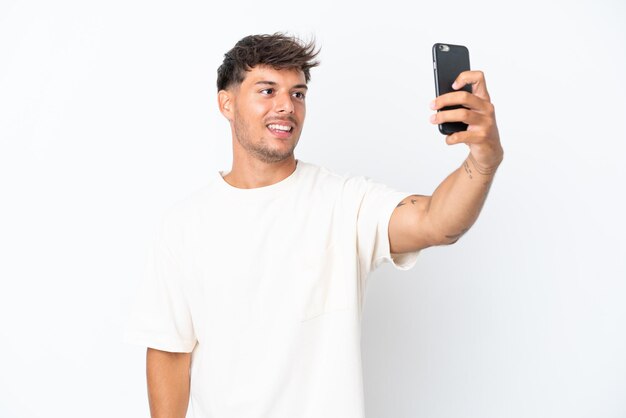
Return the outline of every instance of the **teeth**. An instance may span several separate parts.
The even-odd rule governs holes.
[[[290,131],[292,127],[280,125],[275,124],[271,124],[267,126],[270,127],[268,128],[285,131]]]

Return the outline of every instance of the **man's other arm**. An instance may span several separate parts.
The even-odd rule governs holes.
[[[175,353],[148,348],[146,356],[146,366],[148,394],[151,418],[185,418],[189,403],[190,389],[190,373],[189,373],[191,353]]]

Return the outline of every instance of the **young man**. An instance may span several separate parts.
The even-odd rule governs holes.
[[[404,271],[414,267],[419,251],[430,246],[453,244],[469,229],[479,214],[496,171],[503,158],[494,112],[481,71],[466,71],[458,77],[455,88],[472,83],[473,93],[459,91],[438,97],[431,108],[460,104],[468,107],[435,114],[432,123],[462,121],[470,125],[467,131],[446,137],[447,144],[466,143],[471,151],[466,160],[429,196],[400,192],[365,177],[341,176],[319,166],[295,158],[293,153],[304,126],[309,69],[316,66],[314,46],[280,34],[243,37],[226,55],[218,71],[218,105],[232,129],[233,163],[229,173],[215,172],[206,186],[174,205],[164,216],[146,272],[145,281],[127,331],[127,340],[147,347],[147,374],[149,401],[152,417],[185,417],[190,396],[196,417],[351,418],[364,417],[360,349],[360,322],[367,275],[385,261]]]

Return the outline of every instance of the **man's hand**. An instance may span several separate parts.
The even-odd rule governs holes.
[[[479,172],[490,173],[495,171],[503,159],[503,152],[495,117],[495,110],[487,91],[484,75],[482,71],[465,71],[459,74],[452,86],[456,91],[467,84],[472,84],[472,94],[465,91],[450,92],[439,96],[431,102],[431,109],[439,109],[447,106],[462,105],[468,109],[459,108],[451,110],[441,111],[431,116],[430,121],[434,124],[440,124],[446,122],[463,122],[468,124],[467,131],[457,132],[446,137],[446,144],[451,145],[465,142],[470,148],[470,158]]]

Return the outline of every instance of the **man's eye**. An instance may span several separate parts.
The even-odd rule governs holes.
[[[305,94],[301,92],[296,92],[295,94],[300,96],[297,96],[298,98],[303,99],[305,98]]]
[[[268,89],[261,90],[261,92],[269,91],[270,92],[274,90],[272,88],[268,88]]]

